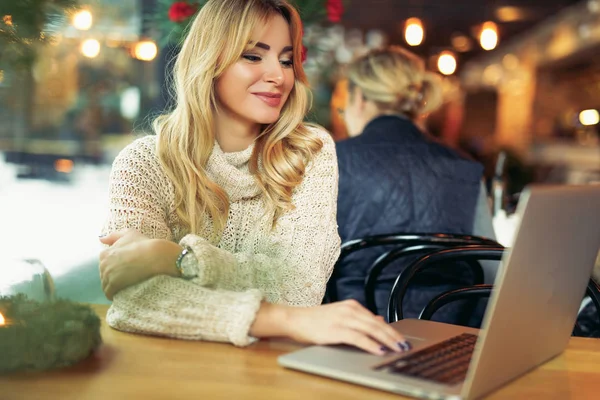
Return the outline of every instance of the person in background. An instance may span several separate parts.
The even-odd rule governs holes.
[[[340,79],[335,84],[330,103],[331,126],[330,131],[332,138],[336,141],[344,140],[348,138],[347,130],[343,115],[343,110],[345,107],[347,100],[348,93],[347,88],[347,79]]]
[[[352,62],[347,69],[348,97],[344,115],[350,138],[336,143],[339,167],[338,224],[342,242],[371,235],[401,232],[474,234],[494,238],[491,216],[482,179],[483,166],[442,144],[421,129],[419,123],[424,115],[436,109],[441,104],[441,92],[438,77],[425,69],[424,63],[419,57],[400,47],[392,46],[384,49],[374,50]],[[381,247],[354,252],[339,265],[334,284],[340,299],[355,299],[364,304],[364,281],[370,266],[382,252]],[[425,304],[424,299],[454,286],[438,286],[435,281],[461,283],[461,277],[452,272],[449,276],[437,275],[413,286],[404,301],[409,303],[404,316],[415,317]],[[386,269],[377,286],[376,299],[379,314],[384,316],[393,280],[412,258],[399,263]]]
[[[100,253],[100,270],[104,293],[113,301],[107,315],[108,324],[118,330],[183,339],[221,341],[244,347],[260,337],[287,337],[303,343],[348,343],[375,354],[406,350],[409,346],[402,335],[354,301],[321,305],[327,283],[341,245],[336,225],[337,166],[334,144],[328,133],[319,127],[302,123],[309,102],[305,75],[301,63],[302,27],[298,12],[284,0],[209,0],[194,19],[174,66],[176,107],[154,121],[155,135],[140,138],[123,150],[114,161],[110,179],[110,204],[101,242],[109,246]]]

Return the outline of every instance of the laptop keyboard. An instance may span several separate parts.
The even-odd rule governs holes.
[[[380,369],[389,368],[389,372],[410,376],[439,383],[452,385],[461,382],[465,379],[477,338],[477,335],[464,333],[416,352],[403,358],[394,360],[391,362],[377,366],[376,369]]]

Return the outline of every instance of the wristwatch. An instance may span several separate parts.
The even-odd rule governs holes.
[[[198,276],[198,268],[197,261],[193,252],[191,248],[185,245],[183,249],[176,261],[176,268],[179,272],[182,278],[187,279],[192,279]]]

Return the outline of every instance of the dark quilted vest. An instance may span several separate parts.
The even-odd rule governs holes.
[[[473,222],[483,169],[480,164],[460,155],[422,132],[409,120],[396,116],[383,116],[375,119],[368,124],[361,135],[336,144],[340,174],[337,218],[342,242],[370,235],[398,232],[434,233],[438,232],[468,234],[472,233]],[[416,281],[405,298],[404,317],[415,317],[430,298],[444,290],[471,283],[465,268],[446,271],[437,271],[424,275]],[[345,259],[336,272],[336,285],[340,299],[354,298],[364,304],[363,287],[368,268],[382,252],[382,247],[358,251]],[[403,259],[385,269],[378,283],[376,296],[379,315],[385,315],[390,290],[396,275],[413,260]],[[455,318],[460,307],[448,306],[441,310],[436,319],[442,321]]]

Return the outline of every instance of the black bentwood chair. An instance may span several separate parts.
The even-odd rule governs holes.
[[[495,247],[491,246],[473,245],[435,251],[421,257],[400,273],[394,284],[388,305],[388,317],[391,322],[397,321],[403,318],[402,308],[404,296],[411,282],[416,275],[433,266],[440,266],[448,262],[448,266],[457,261],[465,261],[500,260],[505,249],[500,246]],[[473,301],[489,297],[493,289],[493,284],[477,284],[475,285],[452,290],[441,293],[430,300],[420,313],[419,319],[430,320],[439,309],[446,305],[459,300],[469,300]],[[596,312],[596,322],[600,321],[600,285],[590,278],[586,291],[586,296],[590,298]],[[581,311],[573,331],[574,336],[598,336],[600,330],[598,326],[594,329],[587,329],[586,333],[580,325],[579,321],[582,317]]]
[[[475,244],[486,245],[498,245],[498,243],[490,239],[472,235],[440,233],[394,233],[390,234],[375,235],[348,241],[342,244],[341,253],[337,261],[330,279],[328,283],[324,302],[333,302],[339,300],[337,286],[340,270],[339,265],[351,254],[360,250],[376,247],[384,247],[380,256],[369,269],[365,279],[364,289],[365,291],[366,305],[372,312],[377,313],[375,294],[378,279],[385,268],[402,257],[423,255],[433,251],[458,246]],[[476,278],[474,283],[483,283],[483,272],[479,263],[475,262],[469,264]]]

